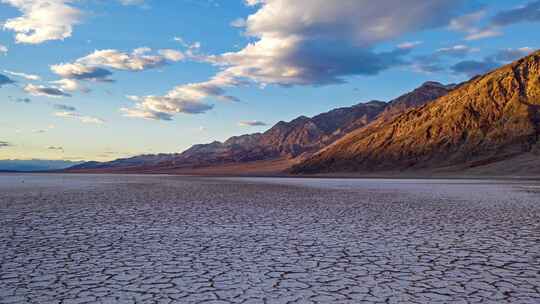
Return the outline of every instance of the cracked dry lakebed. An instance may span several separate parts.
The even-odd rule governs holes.
[[[170,176],[0,174],[0,303],[344,303],[540,303],[540,183],[532,181],[343,179],[225,178],[205,178]]]

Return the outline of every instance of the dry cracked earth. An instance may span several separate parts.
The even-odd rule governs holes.
[[[0,175],[0,303],[364,303],[540,303],[540,190],[538,183],[521,181],[397,180],[235,179],[220,179],[159,176],[49,175]]]

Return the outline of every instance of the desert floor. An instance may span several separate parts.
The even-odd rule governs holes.
[[[212,178],[169,176],[2,174],[0,178],[0,303],[375,303],[540,303],[540,182],[525,180],[451,180]]]

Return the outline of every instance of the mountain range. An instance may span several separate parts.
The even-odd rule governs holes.
[[[51,160],[32,159],[30,160],[0,160],[0,171],[32,172],[39,171],[43,171],[60,170],[75,166],[84,163],[80,161]]]
[[[366,173],[381,172],[409,172],[426,170],[456,172],[487,169],[486,173],[526,173],[532,170],[526,164],[537,161],[540,148],[538,141],[540,134],[540,51],[482,76],[478,76],[465,83],[446,85],[435,82],[426,82],[416,89],[388,102],[372,101],[334,110],[311,117],[301,116],[289,122],[280,121],[264,133],[256,133],[232,137],[225,141],[195,145],[181,153],[137,156],[103,163],[90,162],[77,165],[67,170],[73,172],[124,172],[236,174],[288,173],[303,174],[346,172]],[[515,165],[512,170],[502,163]]]
[[[355,130],[294,167],[292,172],[299,173],[342,172],[346,171],[361,172],[398,170],[402,171],[430,168],[452,168],[456,170],[475,168],[499,162],[507,162],[513,158],[530,156],[533,161],[537,162],[540,150],[539,140],[540,132],[540,51],[532,55],[482,76],[476,77],[435,101],[419,107],[414,107],[388,121],[378,121],[365,128]]]

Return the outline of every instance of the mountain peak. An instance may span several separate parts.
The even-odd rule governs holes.
[[[437,86],[435,87],[443,87],[445,86],[441,83],[436,81],[428,81],[424,82],[421,86],[422,87]]]
[[[293,172],[365,171],[395,170],[437,168],[452,168],[463,169],[489,165],[493,163],[535,153],[540,150],[540,52],[536,52],[524,58],[460,85],[449,93],[430,103],[401,113],[377,124],[353,132],[349,134],[296,167]]]

